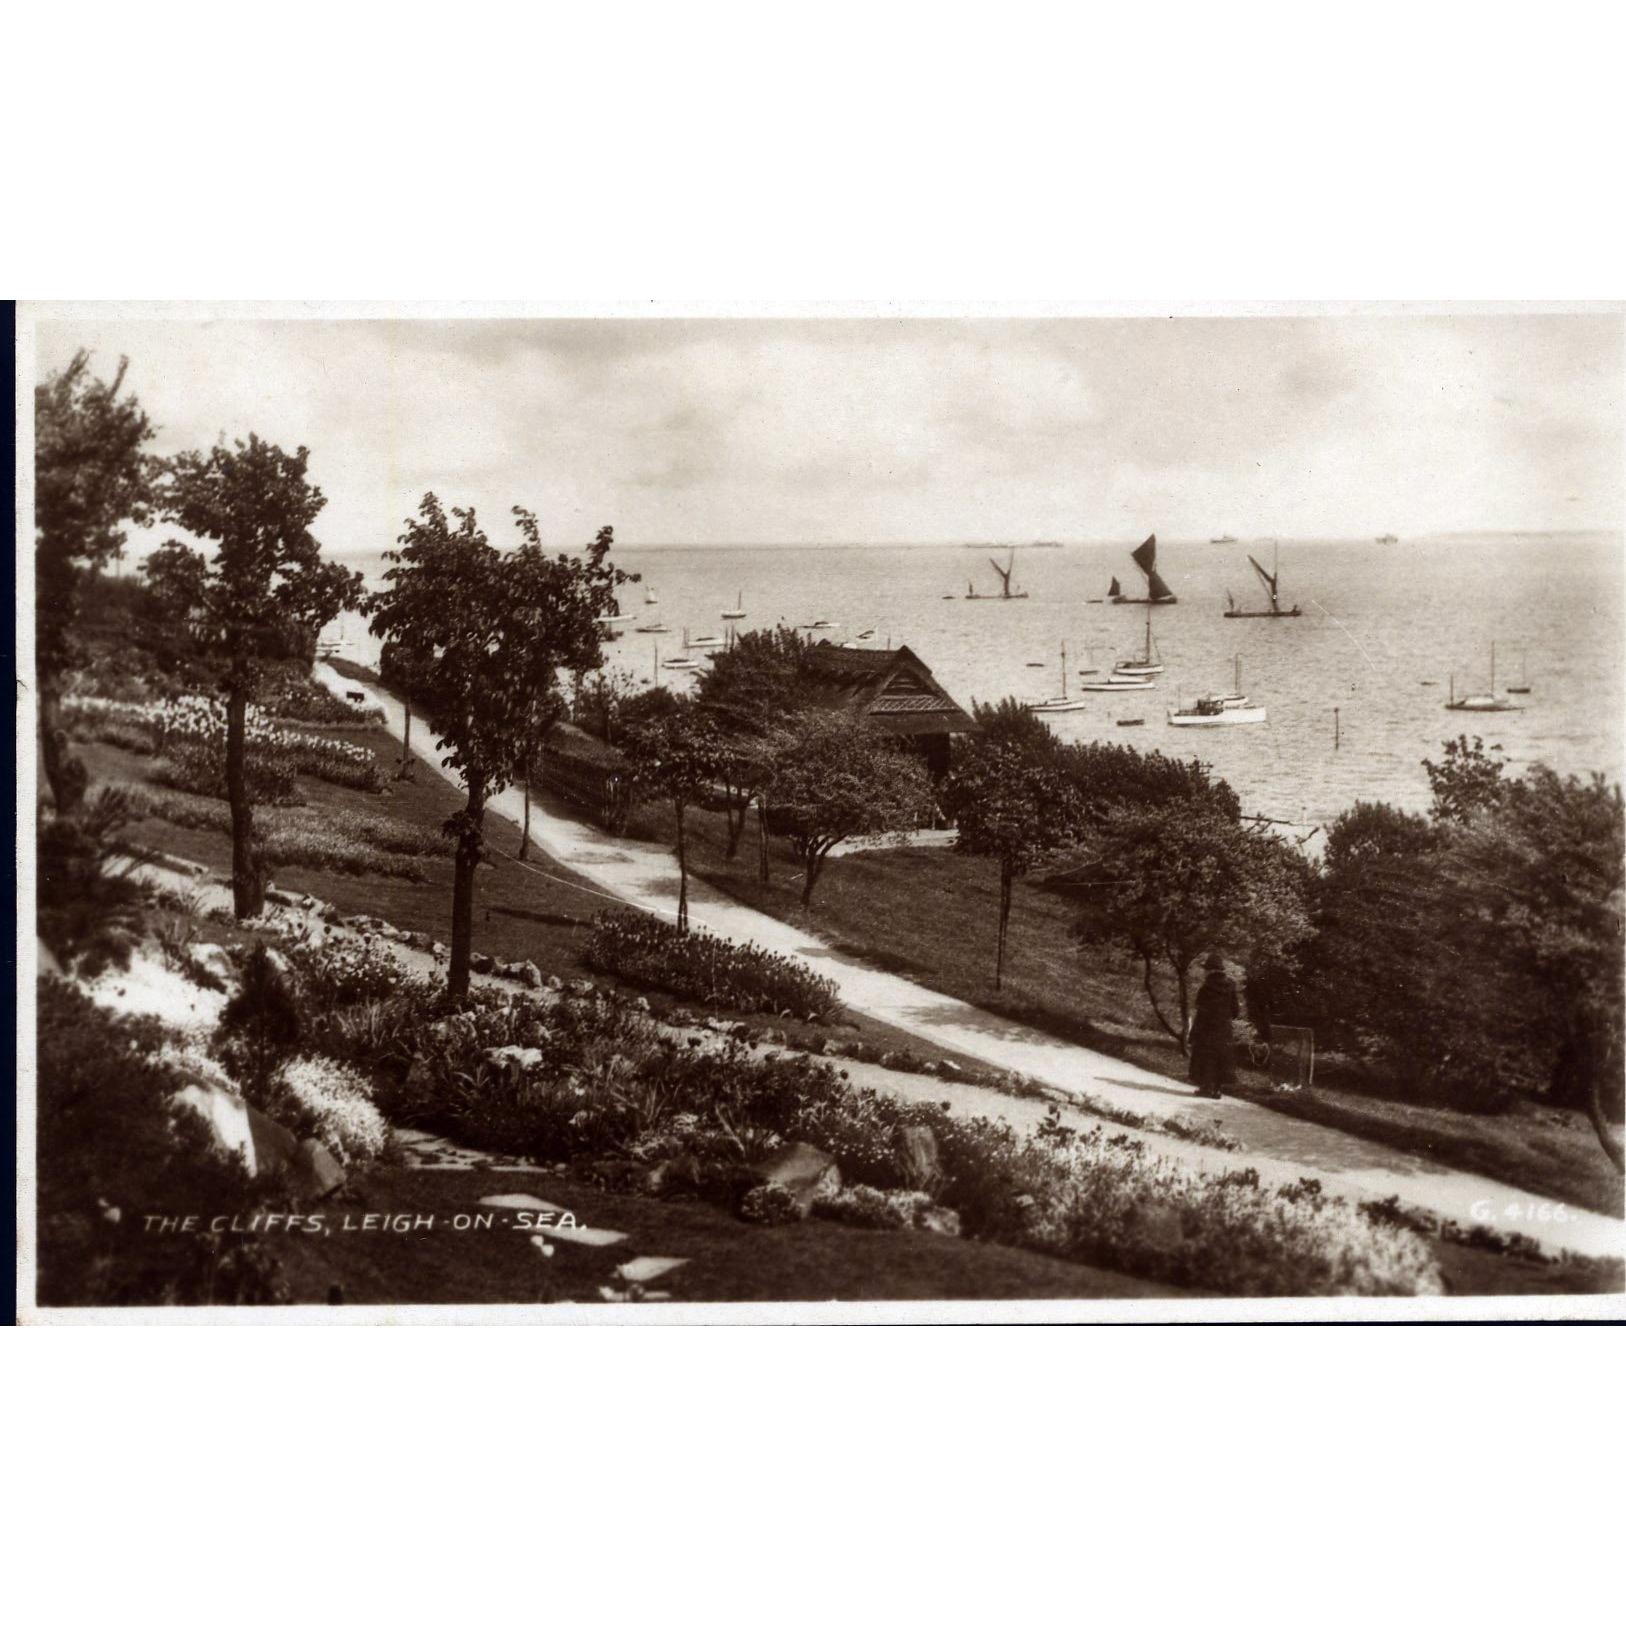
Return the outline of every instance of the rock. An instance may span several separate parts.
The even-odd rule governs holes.
[[[563,991],[564,985],[561,979],[556,975],[551,974],[544,978],[543,986],[550,991],[557,992]]]
[[[303,907],[305,899],[303,894],[294,893],[274,886],[266,889],[265,898],[269,902],[292,908],[298,908]]]
[[[945,1177],[937,1141],[932,1129],[923,1125],[903,1125],[898,1132],[898,1152],[903,1175],[912,1188],[934,1196],[942,1187]]]
[[[729,1036],[742,1042],[749,1041],[752,1035],[749,1025],[743,1022],[739,1022],[732,1025],[729,1029]]]
[[[337,906],[331,902],[322,905],[318,912],[320,920],[328,924],[337,924],[341,918],[340,912]]]
[[[193,964],[228,988],[236,985],[238,979],[236,969],[227,951],[220,944],[206,943],[195,943],[188,946],[186,953]]]
[[[431,952],[434,946],[434,941],[428,933],[420,931],[410,931],[405,934],[402,940],[408,946],[423,952]]]
[[[475,952],[470,955],[470,967],[473,972],[483,974],[491,974],[495,968],[495,962],[492,956],[488,954]]]
[[[815,1201],[835,1194],[841,1187],[841,1174],[833,1157],[809,1143],[795,1142],[750,1166],[761,1184],[781,1188],[788,1193],[797,1214],[804,1219]]]
[[[269,944],[264,944],[266,960],[275,972],[285,980],[293,979],[294,974],[292,963],[283,951]]]
[[[940,1059],[937,1064],[938,1071],[941,1076],[950,1077],[959,1076],[963,1070],[950,1059]]]
[[[574,996],[583,998],[590,997],[595,991],[595,986],[590,980],[580,979],[569,983],[569,992]]]
[[[943,1235],[956,1237],[961,1234],[961,1223],[959,1214],[953,1209],[937,1204],[933,1204],[919,1211],[915,1222],[917,1228]]]
[[[344,1184],[347,1177],[344,1168],[327,1148],[315,1138],[306,1138],[297,1147],[290,1169],[290,1181],[299,1196],[311,1200],[319,1200]]]
[[[252,1136],[258,1174],[280,1176],[292,1183],[299,1154],[299,1140],[290,1130],[250,1105],[246,1110]]]
[[[637,1011],[643,1014],[650,1014],[651,1010],[651,1006],[649,1001],[646,997],[638,996],[632,1002],[632,1008]]]
[[[543,1053],[539,1048],[509,1045],[486,1050],[482,1057],[488,1064],[502,1072],[513,1082],[518,1082],[528,1068],[541,1064]]]
[[[188,1084],[175,1093],[173,1100],[201,1117],[220,1149],[228,1154],[241,1154],[251,1178],[264,1170],[258,1155],[252,1120],[255,1113],[242,1098],[214,1083],[199,1080]]]
[[[512,974],[523,986],[534,989],[541,987],[543,978],[539,968],[530,960],[517,962],[510,967]]]

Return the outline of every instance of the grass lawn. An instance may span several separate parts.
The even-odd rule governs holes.
[[[1151,1016],[1138,967],[1098,950],[1080,951],[1068,939],[1074,910],[1065,898],[1032,882],[1018,882],[1011,918],[1003,990],[996,994],[992,982],[998,887],[994,863],[941,850],[880,849],[829,860],[808,910],[800,904],[801,871],[787,843],[772,842],[772,880],[766,890],[758,883],[754,827],[734,862],[727,861],[723,816],[698,811],[687,819],[691,872],[740,901],[814,931],[843,951],[951,995],[1173,1077],[1185,1077],[1185,1059]],[[1243,1071],[1237,1094],[1260,1104],[1598,1212],[1620,1214],[1626,1205],[1626,1185],[1610,1164],[1584,1114],[1526,1102],[1501,1115],[1482,1115],[1323,1085],[1289,1096],[1270,1091],[1263,1076]],[[670,814],[654,803],[638,810],[629,832],[643,839],[672,840]]]
[[[754,1226],[704,1204],[609,1194],[562,1176],[380,1167],[364,1174],[344,1196],[323,1206],[331,1227],[326,1235],[277,1236],[273,1241],[297,1303],[325,1303],[336,1286],[347,1304],[518,1304],[575,1301],[597,1303],[616,1266],[640,1253],[685,1258],[690,1262],[651,1284],[681,1302],[960,1299],[1093,1299],[1192,1296],[1174,1288],[1017,1249],[917,1232],[875,1231],[818,1220],[780,1226]],[[627,1233],[627,1242],[599,1248],[555,1240],[553,1256],[544,1258],[527,1232],[498,1216],[495,1230],[452,1230],[450,1216],[480,1212],[479,1198],[497,1193],[537,1195],[573,1212],[580,1224]],[[400,1233],[339,1229],[348,1214],[357,1227],[365,1213],[436,1215],[436,1225]]]

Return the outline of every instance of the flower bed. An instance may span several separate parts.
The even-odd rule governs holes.
[[[631,1168],[661,1189],[740,1195],[757,1184],[747,1164],[788,1141],[807,1141],[834,1156],[846,1180],[884,1194],[878,1199],[861,1192],[828,1212],[865,1224],[920,1223],[924,1212],[902,1130],[929,1128],[943,1165],[930,1208],[956,1212],[963,1233],[1212,1292],[1241,1295],[1436,1292],[1441,1285],[1432,1255],[1418,1236],[1309,1187],[1264,1190],[1252,1169],[1216,1178],[1154,1156],[1128,1134],[1077,1134],[1056,1124],[1025,1137],[1003,1122],[954,1118],[945,1106],[901,1102],[848,1084],[830,1068],[804,1056],[760,1055],[734,1043],[714,1049],[685,1046],[626,1008],[595,1001],[542,1002],[479,993],[463,1011],[448,1012],[440,991],[412,982],[384,1000],[329,1012],[307,1036],[319,1049],[378,1070],[377,1101],[390,1117],[439,1130],[473,1147],[546,1161],[579,1159]]]
[[[417,855],[449,855],[450,845],[444,835],[383,815],[373,815],[329,808],[263,807],[256,809],[256,826],[262,853],[272,866],[294,866],[355,874],[373,873],[422,882],[428,873]],[[156,790],[147,786],[129,786],[128,796],[137,816],[156,818],[183,828],[231,831],[230,811],[219,799],[174,791]]]
[[[795,959],[724,939],[702,930],[682,931],[652,916],[633,912],[609,912],[596,919],[584,953],[590,967],[709,1004],[736,1010],[802,1016],[813,1022],[827,1017],[837,1005],[837,984],[812,972]]]
[[[67,697],[62,708],[69,727],[76,732],[138,750],[144,729],[147,751],[163,754],[177,770],[171,784],[207,795],[224,795],[226,709],[219,699],[191,694],[158,701],[117,701],[82,695]],[[263,775],[267,783],[292,785],[294,776],[301,775],[375,792],[384,782],[375,753],[352,741],[334,739],[280,724],[258,706],[247,709],[246,738],[249,772]]]

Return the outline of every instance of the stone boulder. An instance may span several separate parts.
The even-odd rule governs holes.
[[[186,952],[189,959],[197,968],[215,979],[225,988],[234,988],[238,981],[238,974],[229,954],[222,945],[211,943],[195,943],[188,946]]]
[[[529,1068],[541,1064],[544,1055],[539,1048],[508,1045],[487,1050],[483,1054],[483,1059],[489,1066],[502,1073],[512,1082],[517,1082]]]
[[[760,1184],[779,1187],[788,1193],[798,1215],[804,1219],[816,1200],[836,1194],[841,1189],[842,1178],[835,1159],[817,1147],[805,1142],[794,1142],[752,1165],[751,1169]]]
[[[343,1167],[329,1150],[318,1140],[309,1137],[299,1143],[289,1168],[290,1183],[298,1196],[308,1200],[319,1200],[342,1186],[347,1178]]]
[[[525,987],[535,989],[540,988],[542,984],[542,975],[539,968],[530,959],[513,963],[508,968],[510,974]]]
[[[490,954],[475,952],[470,955],[470,965],[471,971],[481,974],[491,974],[495,969],[496,962]]]
[[[252,1123],[255,1112],[240,1096],[211,1081],[198,1079],[182,1087],[172,1099],[201,1118],[223,1153],[241,1155],[251,1178],[263,1171]]]

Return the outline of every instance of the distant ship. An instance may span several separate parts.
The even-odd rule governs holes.
[[[1380,545],[1393,545],[1397,544],[1399,540],[1398,536],[1391,533],[1387,533],[1377,537],[1375,540]]]
[[[1235,537],[1228,534],[1219,537],[1211,538],[1210,545],[1227,545],[1234,544],[1239,540]]]

